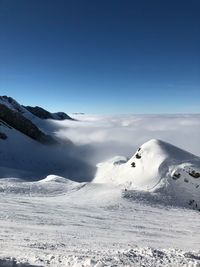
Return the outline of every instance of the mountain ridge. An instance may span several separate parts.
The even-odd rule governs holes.
[[[55,144],[57,143],[56,139],[51,136],[47,134],[37,126],[33,120],[36,118],[42,119],[65,120],[65,119],[74,120],[69,116],[63,112],[52,113],[40,107],[33,107],[20,105],[16,100],[11,97],[5,96],[0,96],[0,120],[8,125],[13,128],[14,128],[22,133],[35,140],[41,143],[46,144]],[[5,141],[5,134],[1,130],[1,134],[0,138]]]

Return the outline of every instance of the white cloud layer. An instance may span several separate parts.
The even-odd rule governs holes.
[[[131,156],[139,146],[150,139],[155,138],[168,142],[199,156],[200,156],[200,115],[146,115],[130,115],[110,116],[80,115],[75,117],[80,121],[52,122],[57,124],[56,127],[57,128],[56,135],[62,138],[70,138],[76,145],[85,146],[89,146],[93,153],[86,153],[89,161],[97,163],[98,162],[106,159],[112,156],[118,155]]]

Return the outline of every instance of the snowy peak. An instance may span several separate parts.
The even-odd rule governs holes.
[[[147,150],[148,151],[154,152],[154,154],[163,154],[166,156],[176,158],[180,160],[182,158],[186,159],[185,158],[191,159],[191,157],[195,157],[196,159],[196,156],[178,147],[171,144],[158,139],[152,139],[148,141],[141,146],[141,151]]]
[[[98,165],[99,173],[98,171],[95,180],[96,182],[105,183],[109,182],[121,184],[127,184],[127,183],[147,189],[154,187],[159,181],[161,176],[165,175],[170,165],[183,163],[181,162],[199,161],[199,158],[190,153],[172,145],[163,141],[156,139],[152,139],[140,146],[135,154],[127,161],[122,157],[116,157],[106,162],[102,163]],[[111,172],[112,174],[108,175],[106,174]]]
[[[153,139],[142,145],[136,152],[131,159],[125,161],[125,158],[121,157],[116,157],[106,162],[99,164],[97,174],[94,181],[98,183],[114,183],[128,187],[134,186],[138,187],[149,188],[154,186],[159,180],[159,170],[160,166],[168,156],[163,149],[161,145],[161,141]]]
[[[68,119],[69,120],[73,120],[72,118],[65,113],[64,112],[60,112],[52,113],[46,110],[41,107],[37,106],[36,107],[26,106],[20,105],[16,100],[11,97],[5,96],[0,96],[0,104],[2,104],[6,106],[10,109],[16,112],[18,112],[22,114],[28,118],[33,118],[33,116],[35,116],[41,119],[45,119],[62,120]]]
[[[155,192],[160,190],[176,198],[179,202],[184,203],[200,210],[200,158],[186,151],[160,140],[152,139],[141,146],[136,152],[131,159],[125,162],[123,157],[118,157],[98,165],[97,173],[93,182],[98,183],[110,183],[118,185],[127,190],[137,189]]]
[[[139,147],[137,154],[146,153],[150,156],[151,155],[161,156],[167,158],[172,158],[178,160],[189,160],[192,158],[197,158],[196,156],[184,150],[173,145],[158,139],[151,139],[142,145],[140,149]]]
[[[127,166],[130,165],[135,168],[138,166],[143,168],[143,172],[145,172],[145,170],[149,173],[154,170],[161,172],[168,167],[168,165],[174,164],[178,164],[184,162],[190,162],[191,160],[195,161],[199,161],[198,157],[192,154],[173,145],[158,139],[151,139],[140,147],[133,156],[126,164]],[[155,177],[155,172],[154,175]]]
[[[42,119],[48,119],[59,120],[72,119],[66,114],[62,112],[55,113],[51,113],[40,107],[27,107],[20,105],[17,101],[10,97],[6,96],[0,96],[0,126],[5,125],[9,127],[13,128],[20,132],[37,141],[48,144],[53,143],[51,144],[57,143],[54,138],[48,135],[44,132],[40,128],[43,123]],[[0,140],[6,140],[7,136],[5,132],[0,128]]]

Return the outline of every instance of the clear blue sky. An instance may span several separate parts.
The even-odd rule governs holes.
[[[53,111],[60,110],[69,112],[104,113],[188,113],[200,112],[200,0],[194,0],[94,0],[0,0],[0,96],[5,94],[15,98],[21,103],[29,105],[40,105]]]

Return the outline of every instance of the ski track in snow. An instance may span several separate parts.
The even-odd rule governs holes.
[[[30,183],[10,180],[10,186],[12,190],[8,191],[8,182],[3,180],[0,187],[5,189],[0,195],[0,255],[1,259],[0,266],[28,266],[26,262],[35,266],[163,266],[200,266],[200,251],[199,212],[187,209],[153,204],[132,199],[122,198],[122,191],[119,187],[94,184],[71,184],[53,181],[42,182],[31,182],[42,189],[44,184],[46,188],[41,197],[41,192],[27,190]],[[51,187],[56,187],[53,196]],[[60,188],[58,192],[58,183]]]

